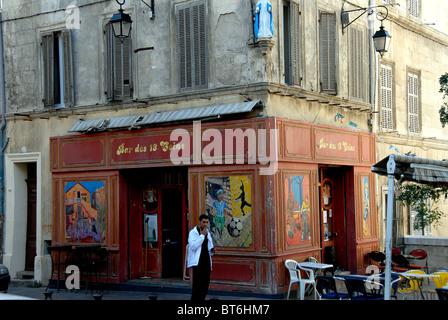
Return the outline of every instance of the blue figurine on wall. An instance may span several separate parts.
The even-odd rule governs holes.
[[[273,21],[273,17],[272,6],[269,0],[258,0],[257,4],[255,8],[255,15],[254,30],[255,38],[259,39],[272,37],[274,32]]]

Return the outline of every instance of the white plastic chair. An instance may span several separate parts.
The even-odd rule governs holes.
[[[290,277],[290,281],[288,291],[287,300],[289,298],[291,287],[293,283],[298,283],[299,289],[298,287],[297,294],[298,298],[300,297],[301,300],[304,300],[305,290],[306,285],[308,284],[313,286],[314,294],[314,299],[317,300],[316,294],[316,290],[315,279],[313,270],[301,267],[299,265],[295,260],[289,259],[284,262],[286,267],[289,271]],[[308,276],[308,279],[302,279],[300,270],[305,271]]]

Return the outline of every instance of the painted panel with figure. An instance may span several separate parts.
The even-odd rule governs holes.
[[[286,226],[286,244],[290,247],[294,246],[307,245],[311,243],[312,231],[312,223],[310,205],[310,178],[308,174],[297,175],[291,174],[286,174],[284,177],[285,202]]]
[[[252,193],[251,178],[248,176],[228,176],[214,177],[207,177],[205,181],[205,203],[206,213],[210,218],[210,228],[215,246],[234,247],[250,247],[253,242],[252,213]]]
[[[80,182],[75,181],[71,182],[66,182],[64,187],[65,195],[65,238],[66,242],[83,243],[101,243],[105,242],[106,236],[106,193],[104,181],[84,181]]]

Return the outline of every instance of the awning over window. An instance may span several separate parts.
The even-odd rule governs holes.
[[[393,154],[396,166],[394,175],[396,180],[411,181],[438,186],[444,186],[448,187],[448,161],[444,161],[420,158]],[[388,175],[387,166],[390,156],[388,156],[380,161],[371,168],[372,172],[386,176]]]
[[[260,100],[255,101],[243,102],[238,103],[210,106],[170,111],[158,112],[134,116],[127,116],[123,117],[93,120],[79,121],[68,130],[70,132],[82,132],[99,131],[119,129],[128,129],[139,128],[143,126],[159,123],[167,123],[176,121],[195,120],[205,119],[214,117],[218,118],[221,116],[225,115],[250,112],[257,106],[262,105]]]

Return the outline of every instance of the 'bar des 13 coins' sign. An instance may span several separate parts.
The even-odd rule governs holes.
[[[321,130],[316,130],[315,135],[315,142],[316,146],[315,151],[317,158],[324,158],[339,159],[358,160],[359,158],[359,139],[358,135],[353,134],[335,133],[333,130],[332,132]]]

